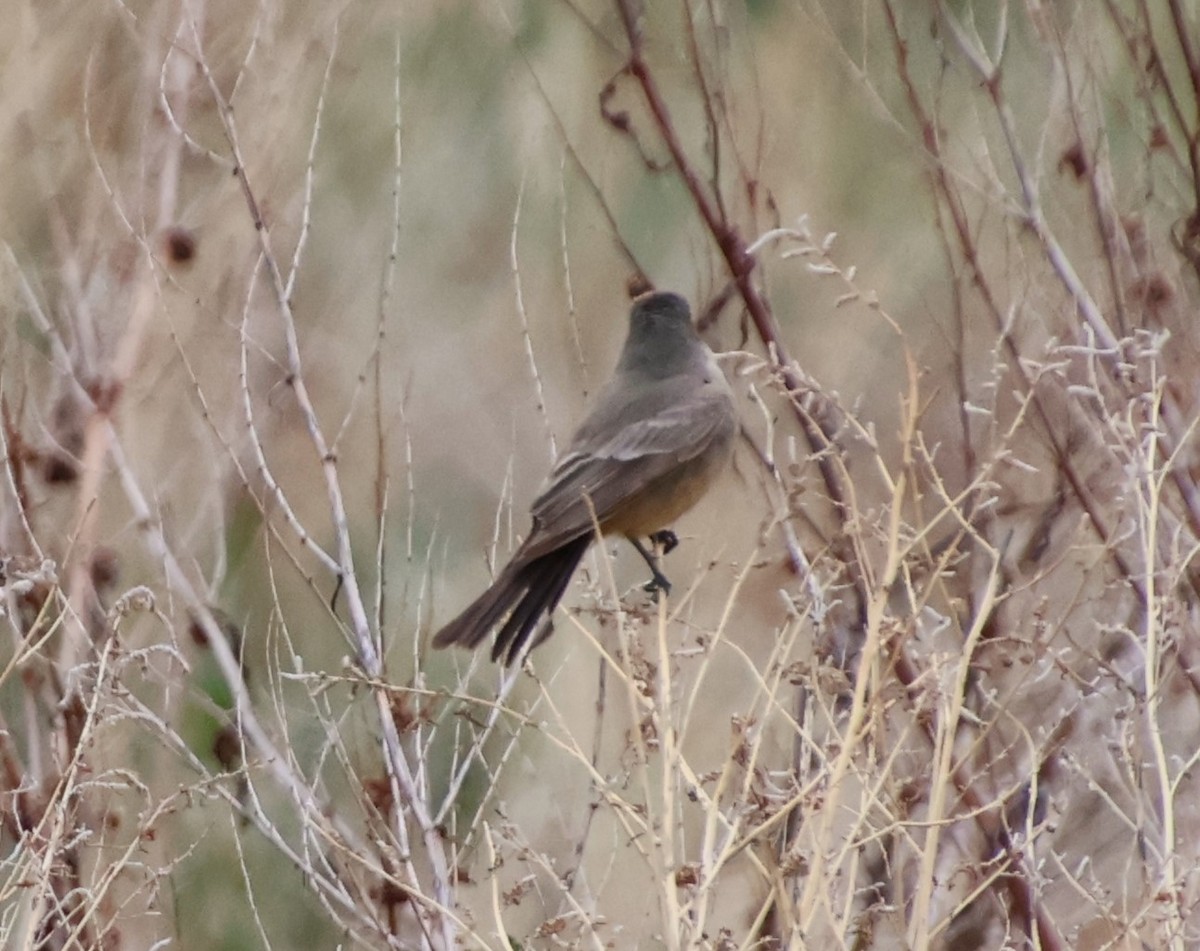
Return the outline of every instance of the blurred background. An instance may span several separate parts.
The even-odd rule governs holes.
[[[619,3],[71,3],[15,1],[0,46],[1,380],[7,470],[0,519],[11,646],[3,679],[5,912],[13,947],[441,947],[418,923],[399,846],[370,867],[311,858],[304,795],[274,774],[231,712],[242,689],[321,806],[372,840],[394,817],[375,689],[349,617],[344,583],[357,583],[391,682],[413,690],[387,702],[432,816],[423,844],[444,835],[467,947],[802,947],[964,947],[1075,947],[1192,946],[1197,882],[1185,866],[1197,693],[1188,674],[1195,518],[1190,490],[1196,244],[1194,10],[1182,3],[656,2],[640,13],[640,51],[671,114],[667,126],[647,108]],[[616,358],[637,280],[686,295],[736,384],[745,432],[731,473],[677,528],[683,544],[668,557],[679,680],[665,696],[642,563],[613,542],[587,559],[552,638],[515,685],[459,652],[427,656],[427,637],[478,593],[526,531],[528,503]],[[600,781],[677,767],[604,666],[624,623],[644,631],[650,666],[622,668],[673,725],[684,760],[669,861],[652,862]],[[805,771],[801,746],[837,736],[852,708],[878,726],[842,738],[865,751],[846,779],[856,806],[815,828],[831,846],[825,899],[807,891],[798,810],[816,816],[841,743]],[[756,264],[751,280],[773,321],[772,352],[665,142],[668,129]],[[737,768],[705,809],[764,825],[718,869],[697,856],[713,834],[683,795]],[[903,825],[937,801],[929,766],[941,748],[957,826],[952,848]],[[1024,877],[999,859],[1021,851],[999,827],[1047,828],[1058,869]],[[307,542],[337,555],[329,473],[336,470],[357,579],[341,579]],[[991,654],[952,674],[995,580],[1009,610],[986,618]],[[978,687],[983,739],[925,728]],[[1165,455],[1136,456],[1162,393],[1176,401]],[[1094,316],[1132,347],[1112,370]],[[241,679],[211,653],[212,621],[227,636]],[[481,734],[495,695],[521,716]],[[1027,903],[996,897],[1007,874],[1028,884]],[[870,689],[855,696],[864,642],[875,659]],[[913,638],[909,680],[886,638]],[[1163,466],[1151,505],[1136,474]],[[841,500],[815,461],[836,456]],[[311,407],[329,450],[324,466],[304,409]],[[1158,702],[1171,703],[1173,729],[1161,737]],[[1147,618],[1158,618],[1168,643],[1147,642]],[[1089,762],[1098,735],[1114,758]]]

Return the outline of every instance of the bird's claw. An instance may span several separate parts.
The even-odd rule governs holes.
[[[654,570],[652,574],[652,578],[644,584],[643,590],[652,595],[656,601],[660,592],[665,595],[669,595],[672,587],[671,583],[667,577],[658,570]]]

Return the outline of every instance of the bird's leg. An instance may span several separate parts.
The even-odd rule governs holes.
[[[643,586],[648,593],[656,594],[661,591],[665,594],[670,594],[671,584],[669,580],[659,569],[657,555],[646,548],[637,537],[628,536],[630,541],[643,558],[650,569],[653,578]],[[679,542],[673,533],[668,531],[656,533],[650,537],[652,542],[656,547],[662,545],[664,553]],[[664,539],[664,534],[670,538]]]

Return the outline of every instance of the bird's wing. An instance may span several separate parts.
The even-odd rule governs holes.
[[[531,559],[593,529],[593,515],[601,523],[627,500],[636,496],[655,480],[703,452],[717,438],[724,436],[733,427],[733,411],[727,390],[705,387],[694,390],[684,401],[671,401],[657,411],[615,428],[587,422],[581,428],[569,451],[559,460],[549,478],[547,486],[532,505],[533,529],[521,552]]]

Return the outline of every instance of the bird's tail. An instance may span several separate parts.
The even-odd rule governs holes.
[[[475,648],[501,620],[505,619],[496,637],[491,654],[493,661],[502,660],[508,666],[518,657],[543,614],[549,619],[562,596],[578,564],[591,541],[591,534],[584,534],[553,551],[524,563],[518,558],[507,566],[493,584],[457,617],[442,628],[433,638],[433,644],[437,649],[456,644]]]

